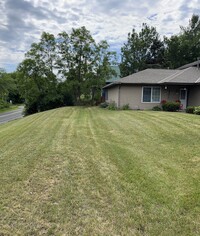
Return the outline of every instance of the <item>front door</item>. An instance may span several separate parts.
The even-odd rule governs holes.
[[[187,89],[183,88],[185,89],[180,89],[180,100],[182,107],[182,109],[186,109],[187,105]]]

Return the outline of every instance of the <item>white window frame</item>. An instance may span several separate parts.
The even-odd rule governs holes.
[[[161,87],[159,86],[142,86],[142,92],[141,103],[153,103],[157,104],[161,102]],[[143,99],[143,94],[144,88],[151,88],[151,101],[149,102],[144,102]],[[160,90],[160,97],[158,102],[152,102],[152,100],[153,88],[159,88]]]

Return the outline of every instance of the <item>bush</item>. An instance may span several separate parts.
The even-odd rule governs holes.
[[[129,110],[130,108],[129,104],[126,104],[122,106],[122,110]]]
[[[199,115],[200,115],[200,106],[196,107],[195,106],[194,113],[194,114]]]
[[[176,102],[166,102],[162,104],[162,107],[163,111],[169,111],[174,112],[180,109],[180,103]]]
[[[195,107],[193,106],[188,106],[186,109],[186,113],[194,114]]]
[[[151,109],[154,111],[161,111],[162,110],[160,106],[155,106]]]
[[[0,109],[6,108],[10,107],[10,103],[0,100]]]
[[[107,108],[107,109],[112,110],[117,110],[117,107],[115,102],[111,102],[111,104],[110,102]]]
[[[98,105],[100,106],[98,107],[103,108],[107,108],[109,104],[106,102],[104,102]]]
[[[161,101],[161,103],[162,105],[168,102],[164,99],[164,100]]]

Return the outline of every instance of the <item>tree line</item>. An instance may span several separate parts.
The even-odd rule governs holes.
[[[191,62],[196,61],[199,56],[200,58],[200,19],[198,15],[193,15],[191,18],[188,27],[180,26],[180,32],[176,35],[172,35],[169,39],[165,36],[161,39],[155,27],[151,27],[143,23],[141,31],[137,33],[134,28],[130,34],[128,34],[128,38],[126,43],[122,46],[121,51],[121,57],[120,69],[122,77],[136,72],[148,68],[166,68],[175,69],[181,66]]]
[[[94,104],[100,100],[101,94],[101,89],[105,82],[111,75],[115,73],[110,66],[116,62],[116,53],[109,50],[109,46],[107,42],[103,41],[96,43],[90,33],[85,27],[82,27],[77,29],[72,29],[71,34],[64,32],[59,33],[56,38],[53,34],[51,34],[44,32],[41,37],[40,42],[32,44],[30,49],[26,54],[26,59],[19,65],[17,70],[18,74],[20,91],[25,100],[27,113],[32,113],[61,106],[70,105],[78,105],[83,103]]]
[[[52,34],[45,32],[41,35],[40,42],[32,44],[29,51],[25,54],[25,58],[19,65],[16,71],[12,73],[7,73],[1,69],[0,74],[0,101],[25,102],[26,114],[31,114],[36,112],[67,105],[96,104],[101,101],[101,90],[106,80],[116,73],[112,68],[112,65],[119,64],[121,75],[123,77],[141,70],[148,68],[177,68],[185,64],[195,61],[200,55],[200,19],[198,15],[193,15],[187,27],[180,26],[180,33],[169,38],[165,37],[161,38],[155,27],[143,24],[139,33],[134,29],[128,34],[127,41],[121,48],[121,61],[117,62],[116,52],[111,51],[109,45],[105,40],[98,43],[96,42],[89,31],[84,27],[72,29],[71,33],[61,32],[56,36]]]

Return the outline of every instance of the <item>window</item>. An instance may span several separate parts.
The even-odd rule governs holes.
[[[153,87],[152,90],[152,102],[160,102],[160,87]]]
[[[151,87],[143,87],[143,102],[151,102]]]
[[[151,87],[147,86],[149,87],[143,87],[143,93],[142,102],[157,103],[161,102],[160,101],[160,95],[161,91],[160,87]]]

